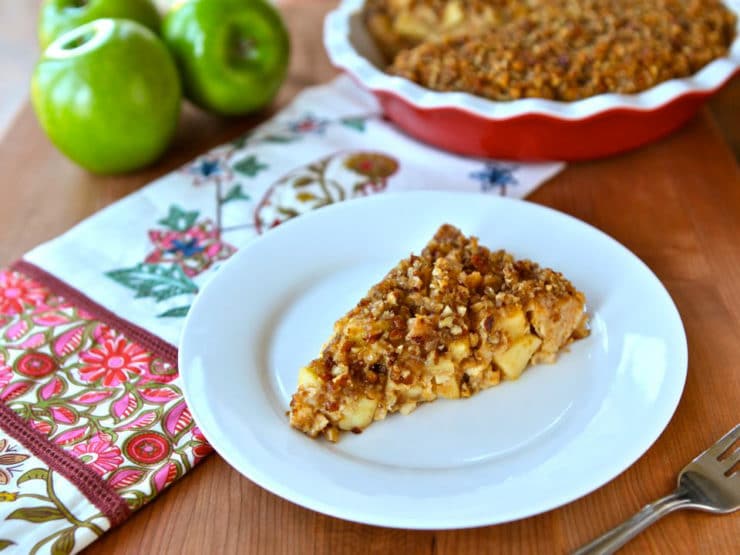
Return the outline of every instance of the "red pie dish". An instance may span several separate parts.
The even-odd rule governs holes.
[[[499,102],[461,92],[437,92],[383,71],[383,58],[362,20],[361,13],[364,0],[344,0],[327,17],[324,24],[324,42],[331,62],[376,96],[386,116],[407,133],[423,141],[448,151],[469,155],[521,160],[584,160],[606,156],[635,148],[664,136],[688,121],[708,99],[740,71],[740,0],[724,0],[725,5],[739,17],[734,40],[725,56],[714,60],[689,77],[668,80],[637,94],[601,94],[571,102],[530,98]]]

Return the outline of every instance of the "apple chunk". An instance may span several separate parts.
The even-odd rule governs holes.
[[[338,424],[340,429],[344,430],[363,429],[371,423],[378,404],[378,400],[367,398],[362,398],[354,405],[344,409],[342,418]]]
[[[515,379],[519,377],[527,365],[532,356],[541,345],[542,340],[536,336],[531,334],[527,334],[512,342],[505,351],[495,353],[493,357],[495,363],[503,372],[506,378]]]

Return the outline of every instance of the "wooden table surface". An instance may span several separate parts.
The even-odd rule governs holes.
[[[740,173],[736,162],[709,110],[703,112],[679,132],[651,146],[609,159],[572,165],[529,198],[580,218],[613,236],[643,259],[667,286],[683,318],[689,342],[689,372],[685,390],[675,416],[659,439],[631,468],[598,490],[559,509],[513,523],[462,531],[405,531],[354,524],[309,511],[270,494],[239,475],[214,454],[162,496],[87,549],[88,554],[159,553],[398,553],[402,554],[565,553],[627,517],[644,504],[670,491],[682,466],[740,420]],[[0,264],[7,264],[31,247],[62,232],[80,220],[212,146],[233,137],[267,115],[226,122],[186,109],[177,139],[169,154],[151,169],[122,177],[94,177],[74,166],[52,148],[39,129],[29,107],[25,105],[0,144]],[[623,553],[740,553],[740,517],[686,512],[669,516],[626,547]],[[292,71],[276,105],[281,105],[304,86],[329,79],[333,74],[320,45],[320,19],[329,3],[285,7],[286,18],[294,36]],[[725,127],[740,129],[740,120],[724,121]]]

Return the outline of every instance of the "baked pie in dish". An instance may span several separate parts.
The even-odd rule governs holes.
[[[726,54],[735,34],[736,16],[718,0],[506,0],[367,0],[362,12],[368,29],[391,63],[387,71],[437,91],[461,91],[499,101],[506,101],[529,97],[571,101],[603,93],[637,93],[666,80],[692,75],[712,61]]]
[[[421,403],[441,398],[462,399],[499,383],[503,379],[517,379],[529,364],[554,362],[559,352],[572,341],[588,335],[585,297],[562,274],[527,260],[518,260],[503,250],[491,251],[450,225],[443,225],[419,255],[413,255],[401,261],[351,310],[334,324],[334,333],[318,357],[298,372],[298,387],[290,403],[290,425],[314,438],[320,435],[337,442],[341,431],[361,432],[374,421],[383,419],[390,413],[408,414]]]
[[[376,96],[385,115],[410,135],[445,150],[468,155],[524,160],[585,160],[621,152],[662,137],[687,122],[710,96],[740,71],[740,0],[524,0],[344,0],[324,21],[324,42],[331,62]]]

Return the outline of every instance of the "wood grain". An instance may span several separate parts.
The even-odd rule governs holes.
[[[674,297],[685,324],[689,342],[690,366],[685,392],[674,417],[658,441],[632,467],[597,491],[561,508],[519,522],[470,530],[422,532],[386,529],[341,521],[306,510],[268,493],[235,472],[214,455],[120,528],[108,533],[86,551],[90,554],[189,553],[413,554],[476,554],[484,551],[505,554],[565,553],[629,516],[642,505],[670,491],[682,466],[740,420],[740,190],[740,171],[712,115],[706,110],[681,131],[658,143],[621,156],[572,166],[533,194],[531,200],[567,212],[607,232],[636,253],[655,271]],[[124,177],[94,177],[71,165],[48,144],[26,106],[0,145],[0,164],[5,178],[0,183],[0,264],[6,264],[37,243],[53,237],[85,217],[207,149],[246,130],[264,116],[226,122],[186,109],[177,141],[165,158],[152,168]],[[625,554],[692,553],[731,554],[740,552],[740,517],[685,512],[673,515],[649,529],[624,550]],[[292,73],[277,105],[283,104],[303,86],[327,80],[333,74],[320,44],[320,18],[329,3],[286,7],[286,16],[294,37]],[[730,127],[740,128],[740,121],[729,122]]]

